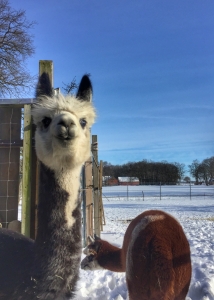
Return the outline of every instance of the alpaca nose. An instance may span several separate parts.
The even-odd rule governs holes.
[[[60,120],[58,123],[58,125],[63,127],[68,128],[71,126],[75,125],[76,124],[72,121],[74,120]]]
[[[75,135],[75,123],[71,118],[66,116],[62,116],[60,120],[58,121],[57,126],[57,134],[58,138],[62,139],[66,139],[67,140],[72,139]]]

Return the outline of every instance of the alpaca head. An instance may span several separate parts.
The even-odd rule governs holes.
[[[40,161],[49,168],[53,170],[67,169],[80,166],[90,157],[90,128],[94,122],[95,118],[95,111],[91,102],[92,94],[92,86],[88,76],[84,75],[80,83],[76,97],[70,95],[64,96],[61,94],[54,96],[52,90],[48,74],[44,72],[39,79],[36,92],[37,101],[32,110],[33,119],[36,126],[37,127],[35,136],[36,152]]]
[[[81,265],[81,269],[88,270],[94,270],[103,269],[99,264],[97,259],[99,255],[99,251],[101,250],[102,244],[103,241],[98,237],[97,238],[96,234],[94,238],[90,236],[88,237],[88,241],[89,245],[83,250],[83,253],[87,256],[82,260]]]

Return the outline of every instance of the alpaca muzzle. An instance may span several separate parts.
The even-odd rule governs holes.
[[[75,138],[76,134],[76,125],[73,123],[71,123],[68,127],[66,124],[66,126],[59,124],[58,124],[56,128],[55,137],[61,140],[68,141],[69,141]]]
[[[95,258],[95,256],[91,254],[91,255],[85,257],[81,262],[81,269],[85,270],[89,270],[93,269],[92,264],[93,266],[93,262]]]

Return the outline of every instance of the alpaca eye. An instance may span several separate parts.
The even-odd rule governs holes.
[[[80,121],[79,121],[82,128],[86,128],[85,127],[87,123],[88,122],[84,119],[80,119]]]
[[[93,255],[89,255],[88,258],[89,263],[90,262],[94,260],[95,256]]]
[[[42,122],[44,126],[44,128],[47,128],[50,124],[52,120],[50,119],[52,118],[46,117],[42,120]]]

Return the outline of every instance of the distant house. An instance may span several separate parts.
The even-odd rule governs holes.
[[[110,176],[103,176],[103,186],[114,186],[118,185],[118,179],[115,178]]]
[[[139,185],[139,179],[135,177],[118,177],[118,184],[121,185],[126,185],[126,186],[128,185],[135,186]]]
[[[209,184],[210,185],[214,185],[214,178],[212,179],[210,179]]]

